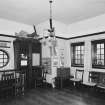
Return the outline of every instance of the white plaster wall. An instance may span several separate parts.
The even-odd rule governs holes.
[[[21,32],[19,31],[23,30],[27,32],[30,33],[34,32],[33,27],[34,26],[24,24],[17,22],[12,21],[0,18],[0,34],[14,35],[16,31],[17,32]]]
[[[71,75],[74,75],[75,71],[77,68],[80,69],[84,69],[85,73],[84,71],[84,79],[83,77],[84,82],[88,81],[88,71],[90,70],[102,72],[105,72],[105,70],[103,69],[94,69],[92,68],[91,55],[91,41],[94,40],[105,39],[105,34],[101,35],[103,34],[100,35],[92,36],[79,38],[71,39],[70,40],[66,42],[66,48],[67,46],[66,53],[67,56],[65,57],[68,58],[66,62],[67,62],[67,66],[70,66],[71,70]],[[105,30],[105,14],[98,16],[85,20],[71,24],[68,27],[68,32],[67,36],[70,37],[80,36],[89,34],[99,32],[101,32]],[[84,68],[76,67],[71,67],[71,58],[70,53],[71,55],[71,49],[70,45],[71,43],[75,43],[77,42],[85,42],[85,48],[84,63]]]
[[[0,40],[4,41],[8,41],[12,42],[8,45],[10,45],[10,48],[6,48],[0,47],[0,49],[4,49],[9,55],[9,59],[10,57],[8,65],[2,68],[0,68],[0,70],[3,70],[14,69],[14,51],[13,42],[15,38],[6,37],[0,36]]]
[[[105,72],[105,69],[98,69],[92,68],[92,65],[91,54],[92,56],[91,51],[92,53],[91,49],[92,45],[91,47],[91,41],[96,40],[98,40],[105,39],[105,34],[102,34],[93,36],[78,38],[74,39],[70,39],[67,43],[68,44],[67,49],[67,56],[69,60],[67,60],[68,64],[67,62],[68,66],[70,66],[71,70],[70,68],[71,72],[71,75],[74,75],[75,74],[75,70],[78,69],[79,69],[83,70],[84,68],[84,74],[83,81],[86,82],[88,81],[88,74],[89,72],[87,71],[92,71]],[[84,60],[84,67],[72,67],[71,64],[71,55],[70,57],[71,53],[70,51],[69,51],[71,47],[70,46],[71,43],[78,43],[79,42],[84,42],[85,44]]]
[[[17,22],[12,21],[0,18],[0,34],[13,35],[14,37],[16,31],[17,33],[21,31],[22,30],[27,32],[30,33],[34,32],[33,27],[34,26],[24,24]],[[10,48],[0,48],[1,49],[3,49],[7,51],[9,55],[10,59],[8,65],[2,68],[0,68],[0,70],[14,69],[14,53],[13,42],[14,38],[0,36],[0,40],[9,41],[11,41],[10,46]]]

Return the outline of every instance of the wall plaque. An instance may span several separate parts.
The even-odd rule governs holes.
[[[10,48],[10,43],[12,42],[8,41],[4,41],[0,40],[0,47],[9,48]]]

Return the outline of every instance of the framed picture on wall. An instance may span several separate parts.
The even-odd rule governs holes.
[[[60,49],[60,66],[63,67],[64,65],[64,49]]]
[[[45,70],[46,70],[48,74],[51,74],[51,58],[49,57],[44,57],[46,58],[42,58],[42,65],[43,65]]]
[[[59,65],[59,61],[58,57],[53,57],[52,60],[52,66],[54,67],[58,67]]]
[[[40,54],[38,53],[33,53],[32,56],[32,66],[39,66],[40,64]]]

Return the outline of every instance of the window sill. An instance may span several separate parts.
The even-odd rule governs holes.
[[[101,69],[105,69],[105,66],[98,65],[100,66],[96,65],[92,65],[92,68]]]
[[[84,65],[80,65],[72,64],[71,67],[84,67]]]

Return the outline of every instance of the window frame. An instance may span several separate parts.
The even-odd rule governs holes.
[[[92,68],[103,69],[105,69],[105,39],[101,39],[103,40],[95,40],[91,42],[92,46]],[[104,65],[98,64],[96,64],[94,63],[98,61],[97,60],[95,56],[99,54],[97,54],[97,44],[100,44],[100,46],[103,42],[104,45],[104,54],[101,53],[101,51],[103,48],[100,47],[99,50],[100,48],[100,55],[99,53],[100,57],[102,55],[104,55],[104,60],[103,58],[104,62]],[[100,60],[102,60],[101,58]],[[98,60],[99,60],[99,59],[98,58]],[[95,61],[95,60],[96,60],[96,61]]]
[[[9,56],[8,52],[2,49],[0,49],[1,52],[2,50],[3,54],[0,54],[1,55],[4,57],[1,58],[0,59],[4,60],[3,61],[3,62],[0,62],[1,63],[3,63],[3,66],[0,66],[0,68],[2,68],[6,66],[7,66],[7,65],[9,62],[10,57]],[[5,58],[4,55],[8,56],[6,57],[8,58]],[[5,59],[6,59],[8,61],[4,62]]]
[[[83,54],[81,53],[82,52],[81,47],[83,46],[83,47],[86,47],[84,46],[84,42],[78,42],[78,43],[71,43],[71,65],[72,67],[84,67],[84,50],[83,50]],[[79,55],[80,56],[80,59],[77,59],[77,60],[80,60],[80,64],[77,64],[75,62],[76,59],[75,58],[76,58],[76,54],[75,53],[76,50],[75,49],[76,46],[80,46],[80,50],[77,50],[77,56]],[[78,54],[78,51],[80,51],[80,54]],[[83,55],[83,61],[82,61],[82,55]],[[85,49],[85,48],[82,48]],[[83,65],[82,62],[83,62]],[[78,58],[78,57],[77,57]]]

